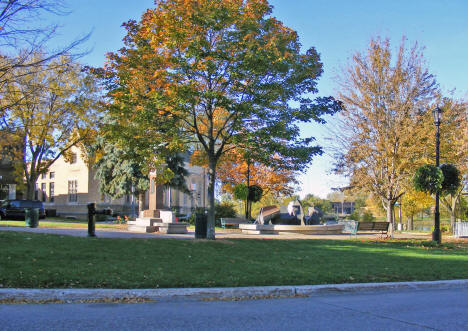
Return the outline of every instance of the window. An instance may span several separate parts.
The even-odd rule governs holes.
[[[35,184],[34,195],[34,200],[38,200],[39,193],[37,185],[37,183]]]
[[[52,181],[49,185],[49,202],[54,202],[54,184]]]
[[[46,200],[46,183],[42,183],[41,186],[41,197],[43,202],[47,201]]]
[[[7,184],[0,184],[0,200],[5,200],[9,198],[9,185]]]
[[[49,177],[50,179],[54,179],[55,177],[55,172],[50,172]]]
[[[75,164],[77,161],[77,155],[76,153],[72,153],[71,156],[70,164],[71,162],[71,164]]]
[[[71,202],[77,202],[78,195],[77,194],[77,180],[69,180],[68,183],[68,201]]]
[[[45,173],[41,174],[41,179],[46,179],[47,175],[48,174]]]

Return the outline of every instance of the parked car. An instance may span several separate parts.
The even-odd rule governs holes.
[[[39,208],[39,218],[44,220],[45,216],[45,211],[43,203],[41,201],[25,200],[6,200],[1,203],[0,209],[0,215],[1,219],[9,219],[18,218],[25,219],[25,209],[30,208]]]

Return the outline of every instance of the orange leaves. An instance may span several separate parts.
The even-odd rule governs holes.
[[[191,157],[190,163],[191,165],[204,167],[206,168],[208,164],[208,159],[207,155],[204,150],[199,150],[199,149],[194,151]]]
[[[294,172],[286,170],[276,170],[258,162],[251,161],[247,162],[243,152],[235,150],[228,154],[219,162],[218,173],[219,178],[223,184],[222,189],[227,192],[232,193],[235,186],[240,183],[247,184],[247,180],[250,185],[259,185],[263,190],[265,195],[272,194],[275,196],[282,194],[290,194],[293,190],[292,185],[297,183]]]

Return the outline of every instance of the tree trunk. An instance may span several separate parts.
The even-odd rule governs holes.
[[[459,198],[462,190],[460,190],[457,195],[452,196],[452,203],[450,211],[450,213],[451,229],[450,229],[452,234],[454,233],[456,218],[457,203],[459,202]]]
[[[408,219],[408,230],[411,230],[412,232],[414,225],[414,217],[412,214]]]
[[[457,204],[462,190],[460,190],[457,194],[453,195],[449,195],[450,199],[450,200],[446,197],[441,197],[441,202],[447,209],[450,213],[450,229],[453,234],[456,220],[456,216]]]
[[[140,191],[138,194],[138,217],[140,214],[144,209],[145,192],[144,191]]]
[[[214,240],[215,238],[215,190],[216,170],[216,166],[217,160],[214,158],[210,158],[209,163],[209,174],[208,193],[208,197],[209,207],[208,212],[207,235],[207,239]]]
[[[247,198],[244,203],[244,214],[246,219],[248,219],[248,198]]]
[[[386,221],[390,223],[390,235],[393,239],[394,233],[394,217],[393,219],[394,211],[394,202],[391,200],[387,200],[386,203],[387,218]]]
[[[456,215],[455,210],[451,210],[450,219],[450,230],[453,235],[454,232],[456,219]]]
[[[26,200],[34,200],[34,196],[35,192],[37,178],[36,177],[36,181],[33,181],[32,177],[26,184],[26,197],[25,195]]]

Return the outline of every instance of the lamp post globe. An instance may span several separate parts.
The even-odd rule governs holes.
[[[435,125],[438,126],[440,125],[442,117],[442,109],[439,107],[437,107],[432,110],[432,111],[434,122]]]

